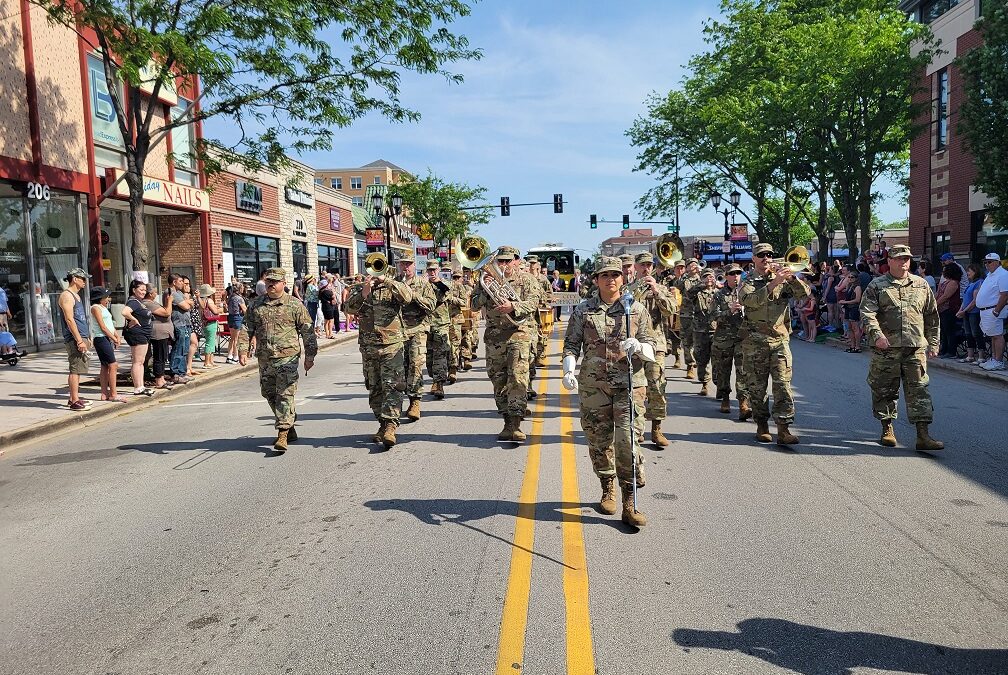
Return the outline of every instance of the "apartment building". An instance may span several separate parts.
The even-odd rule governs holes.
[[[397,182],[401,176],[410,174],[406,170],[383,159],[380,159],[360,167],[324,169],[315,169],[315,183],[344,193],[350,196],[353,204],[357,206],[364,206],[366,195],[366,187],[373,185],[391,185]]]

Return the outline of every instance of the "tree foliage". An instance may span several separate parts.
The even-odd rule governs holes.
[[[959,57],[957,63],[963,75],[963,100],[960,109],[959,129],[963,134],[968,148],[974,157],[977,170],[976,186],[991,198],[992,202],[986,205],[997,229],[1008,229],[1008,5],[1002,2],[987,2],[984,6],[984,15],[976,26],[984,35],[984,44]]]
[[[148,255],[143,226],[142,177],[151,147],[168,131],[214,118],[225,118],[238,135],[226,144],[211,140],[197,145],[190,152],[211,176],[229,164],[238,163],[251,171],[289,169],[288,155],[330,149],[334,134],[365,114],[377,113],[397,122],[417,120],[420,115],[400,101],[399,84],[404,71],[440,75],[455,83],[462,78],[446,69],[449,63],[481,57],[464,36],[453,34],[448,27],[456,18],[468,15],[470,7],[461,0],[356,0],[352,3],[289,0],[29,0],[44,9],[51,20],[87,36],[92,29],[96,36],[95,50],[102,56],[111,97],[125,143],[126,181],[130,189],[134,260],[140,270],[146,269]],[[159,118],[160,106],[147,105],[139,85],[149,85],[154,100],[166,87],[199,78],[201,92],[190,114],[167,120]]]
[[[488,206],[462,211],[462,207],[486,202],[486,188],[479,186],[472,187],[463,183],[451,183],[428,171],[428,175],[421,179],[408,179],[397,185],[395,189],[403,198],[403,205],[411,220],[417,224],[427,224],[432,228],[433,240],[437,243],[445,243],[471,232],[475,226],[489,222],[492,215],[492,207]]]

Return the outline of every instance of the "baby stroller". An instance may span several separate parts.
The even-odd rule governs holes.
[[[0,360],[11,366],[16,366],[19,360],[27,355],[27,351],[24,350],[18,351],[16,340],[11,332],[0,330]]]

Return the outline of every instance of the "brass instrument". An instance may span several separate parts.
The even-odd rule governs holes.
[[[370,277],[378,277],[390,275],[390,266],[386,257],[382,252],[374,252],[366,255],[364,266],[365,274]]]
[[[773,265],[776,269],[785,268],[789,269],[794,273],[798,273],[807,270],[810,264],[810,256],[806,247],[799,245],[795,245],[786,250],[784,256],[779,258],[775,258],[768,260],[768,265]]]
[[[708,264],[706,260],[701,259],[697,262],[699,270],[703,270],[707,268]]]
[[[499,249],[490,250],[489,245],[484,238],[476,236],[470,236],[461,239],[457,239],[455,243],[455,256],[462,267],[478,272],[478,283],[480,287],[490,298],[490,304],[497,307],[505,302],[516,302],[520,300],[512,287],[507,284],[503,273],[494,261]],[[516,326],[522,325],[509,315],[508,320]]]
[[[484,238],[477,236],[468,236],[454,241],[454,254],[456,259],[463,268],[478,271],[492,259],[496,251],[491,251],[488,243]]]
[[[683,252],[684,246],[679,236],[673,233],[665,233],[660,236],[655,244],[656,256],[659,264],[666,268],[672,268],[676,262],[684,258]]]

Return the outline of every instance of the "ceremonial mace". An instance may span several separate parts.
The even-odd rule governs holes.
[[[628,349],[627,353],[628,367],[628,394],[630,410],[630,432],[633,479],[633,486],[632,490],[634,511],[636,512],[637,498],[637,481],[636,477],[637,463],[635,419],[635,407],[633,397],[633,375],[632,354]],[[633,296],[627,289],[622,295],[621,300],[624,310],[625,324],[627,339],[631,339],[631,315]]]

